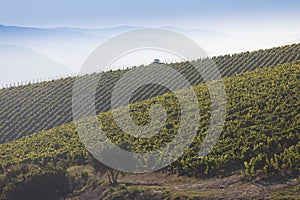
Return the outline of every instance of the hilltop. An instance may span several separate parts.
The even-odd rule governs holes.
[[[36,132],[53,128],[73,121],[72,110],[72,94],[74,81],[76,77],[70,77],[53,81],[49,81],[16,87],[5,88],[0,90],[0,143],[3,143],[22,138],[23,136],[30,135]],[[295,61],[300,59],[300,43],[291,45],[256,51],[215,57],[211,58],[219,69],[222,76],[226,77],[235,75],[239,73]],[[130,69],[110,71],[104,73],[98,87],[98,92],[96,92],[96,103],[97,113],[110,110],[110,101],[105,99],[110,99],[112,89],[120,77]],[[201,83],[202,79],[189,62],[183,62],[181,63],[172,63],[167,65],[182,73],[191,85],[197,85]],[[147,85],[136,92],[135,97],[133,97],[132,102],[141,101],[168,92],[167,88],[156,87],[153,85]],[[194,61],[196,64],[206,62],[205,58]],[[93,74],[89,76],[93,79]],[[105,104],[100,104],[104,100]]]
[[[152,187],[150,182],[143,184],[139,180],[139,176],[131,176],[127,174],[119,180],[124,180],[124,185],[111,186],[102,178],[97,175],[93,168],[95,161],[85,149],[79,139],[73,123],[62,125],[49,130],[40,132],[0,145],[0,177],[2,198],[12,198],[17,195],[29,198],[33,198],[30,191],[36,191],[44,199],[55,199],[59,197],[68,196],[73,198],[90,194],[101,194],[104,199],[128,197],[149,199],[172,198],[183,199],[194,198],[221,198],[224,186],[228,191],[228,198],[237,198],[231,187],[247,191],[247,188],[260,187],[265,189],[265,193],[254,193],[262,190],[254,189],[244,193],[240,198],[246,198],[275,197],[280,198],[286,195],[299,196],[299,184],[297,180],[300,170],[300,144],[299,140],[300,114],[300,98],[299,94],[300,82],[300,62],[296,62],[240,73],[234,76],[223,78],[227,95],[227,113],[225,125],[220,138],[210,154],[201,159],[197,153],[207,130],[210,116],[209,107],[210,103],[206,84],[199,84],[194,87],[198,97],[201,116],[198,133],[188,151],[181,156],[177,161],[152,175],[155,179]],[[173,137],[172,133],[176,130],[176,117],[172,116],[168,120],[168,128],[163,128],[161,132],[148,141],[138,140],[122,132],[112,120],[111,110],[99,114],[98,118],[102,123],[110,139],[117,145],[126,144],[125,148],[135,151],[143,151],[159,147]],[[168,110],[176,104],[171,93],[167,93],[131,105],[134,120],[140,123],[147,121],[146,111],[153,102],[160,102]],[[171,183],[163,183],[161,179],[166,179],[166,175],[183,177],[177,179],[171,177]],[[47,184],[49,180],[51,184],[45,189],[40,183]],[[100,163],[96,165],[105,171],[106,167]],[[199,191],[199,183],[207,189]],[[275,178],[273,187],[267,184]],[[286,193],[281,193],[275,189],[279,188]],[[180,193],[180,188],[189,192]],[[144,177],[145,182],[150,178]],[[286,180],[284,183],[277,180]],[[211,180],[217,179],[215,183]]]

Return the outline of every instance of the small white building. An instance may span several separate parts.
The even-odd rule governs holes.
[[[161,63],[160,59],[154,59],[152,63],[153,64],[162,64],[162,61]]]

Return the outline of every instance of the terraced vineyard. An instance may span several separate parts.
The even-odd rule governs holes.
[[[48,130],[52,128],[72,121],[72,93],[75,77],[72,77],[63,79],[17,87],[13,87],[0,90],[0,143],[5,143],[42,130]],[[270,49],[216,57],[211,58],[219,69],[223,77],[234,75],[241,72],[253,70],[259,68],[267,67],[290,62],[300,59],[300,44],[294,44]],[[113,87],[117,81],[127,70],[118,70],[104,73],[99,85],[96,95],[96,107],[98,113],[109,110],[111,93]],[[192,85],[196,85],[202,82],[202,78],[188,62],[167,64],[182,73]],[[159,86],[150,84],[140,88],[132,99],[132,102],[140,101],[146,99],[168,92],[168,90]],[[194,61],[194,64],[200,64],[209,61],[206,59]],[[86,76],[87,79],[92,79],[94,75]]]
[[[209,155],[203,158],[199,157],[198,150],[207,129],[210,116],[209,107],[210,103],[206,84],[200,84],[194,87],[200,102],[199,107],[201,115],[201,120],[198,127],[198,133],[188,151],[175,162],[160,171],[173,174],[204,178],[205,177],[214,177],[241,170],[249,179],[257,177],[264,178],[272,176],[289,177],[297,177],[300,173],[300,97],[299,93],[300,83],[300,61],[295,62],[239,74],[233,77],[228,77],[224,79],[227,96],[227,113],[225,126],[220,139]],[[37,181],[45,175],[52,177],[51,182],[58,184],[65,180],[65,173],[68,168],[77,165],[90,165],[93,159],[80,142],[73,123],[71,123],[16,140],[0,145],[0,192],[3,199],[14,195],[13,191],[19,191],[18,195],[27,193],[24,189]],[[176,130],[176,118],[172,114],[166,125],[157,136],[152,137],[149,141],[138,140],[122,132],[112,121],[111,111],[102,113],[98,116],[112,141],[119,145],[125,144],[125,148],[135,151],[143,151],[158,147],[163,143],[173,138],[172,132]],[[132,104],[133,116],[137,123],[142,123],[148,120],[145,114],[150,105],[155,102],[161,102],[169,113],[177,102],[173,99],[171,92],[163,95]],[[61,197],[67,194],[61,192]],[[43,85],[56,83],[51,82]]]

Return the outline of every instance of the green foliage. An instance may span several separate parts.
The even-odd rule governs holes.
[[[300,146],[299,142],[300,112],[300,98],[299,94],[300,82],[300,62],[286,64],[239,74],[233,77],[229,77],[224,79],[227,96],[227,113],[225,125],[221,136],[211,153],[203,158],[199,156],[199,151],[203,138],[207,132],[210,116],[210,103],[207,86],[203,83],[194,87],[199,100],[199,109],[201,120],[198,127],[198,133],[189,149],[177,161],[166,167],[162,171],[188,176],[205,177],[221,175],[236,170],[245,169],[245,173],[250,177],[261,176],[266,176],[278,174],[285,176],[300,174]],[[80,141],[74,126],[71,122],[47,131],[42,131],[20,139],[0,145],[0,190],[3,198],[21,184],[42,176],[47,173],[54,173],[65,170],[70,166],[86,164],[91,164],[93,160]],[[178,129],[178,120],[176,108],[177,103],[172,92],[167,94],[129,105],[136,123],[147,123],[147,115],[150,105],[154,103],[161,103],[165,108],[168,114],[167,123],[159,133],[148,139],[135,138],[121,131],[114,121],[110,111],[101,113],[98,118],[111,141],[125,149],[129,149],[137,152],[148,151],[159,148],[173,139],[174,135]],[[100,163],[99,169],[106,171],[106,167]]]
[[[44,130],[48,130],[54,127],[73,121],[72,110],[72,94],[75,77],[72,77],[63,79],[17,87],[13,87],[0,90],[0,143],[4,143],[10,141]],[[214,57],[211,59],[215,62],[223,77],[231,76],[243,72],[290,62],[295,61],[300,59],[300,43],[291,45],[257,51]],[[129,70],[117,70],[103,73],[96,95],[96,103],[97,113],[110,110],[110,102],[111,92],[118,79]],[[173,63],[167,65],[177,70],[189,81],[191,85],[197,85],[202,82],[202,78],[192,66],[189,62],[183,62],[181,63]],[[169,90],[152,84],[150,84],[140,88],[132,99],[133,103],[166,93]],[[196,65],[207,63],[209,59],[200,59],[192,63]],[[97,76],[94,74],[84,78],[91,80]],[[265,106],[264,102],[258,102],[261,109]],[[88,87],[87,83],[83,83],[83,87]],[[259,81],[252,83],[258,85]]]

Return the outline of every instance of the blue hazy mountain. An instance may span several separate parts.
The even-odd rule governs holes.
[[[51,60],[57,63],[61,63],[76,72],[78,72],[81,66],[90,53],[98,46],[102,44],[106,40],[117,34],[127,31],[144,27],[134,26],[121,26],[102,28],[76,28],[69,27],[45,28],[11,26],[0,25],[0,44],[17,46],[26,48],[47,56]],[[299,34],[289,35],[285,35],[275,36],[277,35],[259,37],[255,36],[231,35],[225,33],[212,30],[200,29],[187,29],[169,26],[163,26],[163,28],[175,31],[185,35],[196,42],[207,52],[209,56],[240,52],[248,50],[262,49],[277,46],[283,45],[290,41],[294,41],[299,38]],[[136,65],[132,61],[129,63],[124,63],[124,65]],[[130,59],[134,61],[138,59]]]
[[[46,30],[55,31],[63,31],[68,32],[68,31],[91,35],[95,36],[99,36],[110,37],[117,34],[127,31],[133,30],[139,28],[144,28],[140,26],[116,26],[116,27],[98,28],[75,28],[65,27],[51,28]]]
[[[87,33],[85,33],[70,29],[63,30],[53,28],[53,29],[44,28],[26,27],[14,26],[10,26],[0,25],[0,39],[1,41],[9,39],[34,38],[38,37],[39,38],[50,38],[48,39],[55,38],[63,38],[67,37],[76,38],[80,38],[95,37]]]
[[[56,62],[47,57],[47,56],[30,49],[13,45],[0,45],[0,86],[12,83],[34,81],[58,77],[59,76],[66,76],[72,74],[74,72],[62,64]]]
[[[36,51],[48,56],[51,59],[59,63],[61,63],[67,66],[75,71],[75,70],[79,69],[82,63],[86,58],[90,52],[105,40],[107,39],[107,36],[103,36],[99,33],[95,34],[89,34],[85,32],[81,32],[76,29],[72,30],[71,28],[60,29],[52,28],[53,29],[45,28],[24,27],[14,26],[6,26],[2,25],[0,28],[0,44],[9,45],[13,45],[25,47]]]

